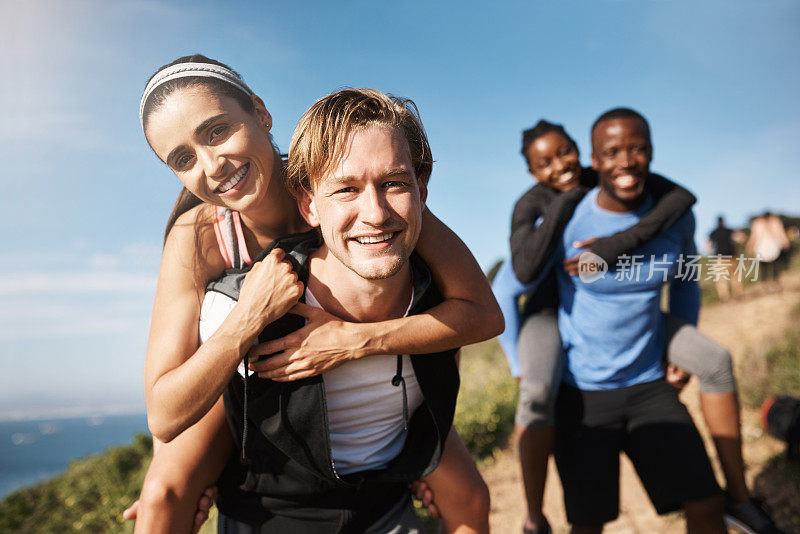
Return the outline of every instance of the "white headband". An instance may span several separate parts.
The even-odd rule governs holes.
[[[224,67],[213,64],[205,63],[179,63],[159,71],[149,82],[144,90],[140,104],[139,118],[143,129],[143,114],[145,103],[155,89],[162,84],[175,79],[192,76],[216,78],[224,81],[237,88],[249,96],[253,94],[241,78],[231,70]]]

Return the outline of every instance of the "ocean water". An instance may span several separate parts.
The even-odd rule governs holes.
[[[63,471],[72,460],[105,451],[110,447],[129,444],[137,433],[147,433],[146,414],[87,417],[0,422],[0,498],[22,487],[32,485],[56,475]]]

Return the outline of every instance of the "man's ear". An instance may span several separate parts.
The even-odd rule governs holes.
[[[264,128],[266,132],[270,132],[272,125],[272,118],[270,114],[266,108],[264,102],[259,97],[254,94],[250,95],[254,105],[254,111],[260,125]]]
[[[424,181],[418,179],[418,185],[422,211],[424,211],[428,192],[427,185]]]
[[[599,170],[599,161],[596,156],[594,152],[592,152],[591,157],[592,167],[595,171]]]
[[[312,195],[304,190],[297,200],[298,209],[306,222],[313,227],[318,227],[320,223],[317,215],[316,208]]]

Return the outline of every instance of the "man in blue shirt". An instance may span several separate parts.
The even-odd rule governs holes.
[[[701,299],[696,281],[685,267],[696,252],[693,240],[694,218],[689,212],[674,225],[605,272],[601,260],[588,254],[582,256],[580,275],[572,276],[558,268],[559,325],[566,355],[566,370],[556,410],[556,458],[563,487],[568,519],[576,533],[601,531],[603,524],[618,517],[619,495],[619,451],[624,451],[632,461],[657,511],[662,514],[684,507],[689,532],[725,532],[722,516],[723,500],[699,434],[676,391],[664,381],[664,321],[660,306],[662,284],[669,283],[671,313],[695,324]],[[599,174],[600,184],[578,204],[556,253],[558,261],[581,253],[572,244],[597,236],[611,235],[636,223],[652,203],[644,188],[652,153],[649,126],[643,117],[631,109],[615,109],[600,116],[592,128],[592,164]]]

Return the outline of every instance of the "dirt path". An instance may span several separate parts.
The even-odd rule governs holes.
[[[748,352],[758,352],[775,340],[794,322],[793,312],[800,302],[800,272],[790,272],[782,279],[783,291],[766,294],[758,285],[750,290],[740,302],[710,305],[702,309],[699,328],[705,334],[724,345],[730,350],[737,365],[738,381],[745,379],[739,366]],[[508,449],[501,452],[494,463],[483,468],[482,473],[492,492],[491,528],[494,533],[520,533],[525,512],[519,467],[514,451]],[[680,513],[659,517],[653,509],[629,461],[623,456],[622,461],[620,518],[606,526],[605,533],[668,533],[684,531],[685,525]],[[750,486],[763,469],[767,461],[784,448],[780,443],[761,432],[757,410],[750,409],[743,412],[744,459],[748,466],[746,475]],[[568,532],[562,501],[562,492],[554,464],[551,458],[545,501],[545,513],[558,534]],[[709,451],[713,451],[699,408],[696,379],[681,394],[682,401],[687,405],[703,435]],[[723,480],[716,465],[719,482]]]

